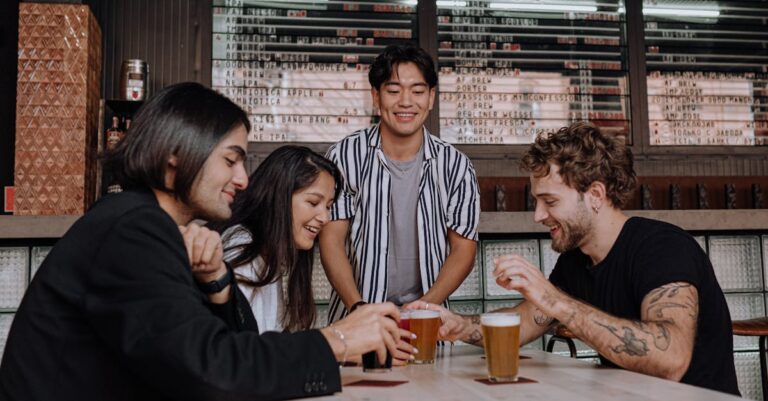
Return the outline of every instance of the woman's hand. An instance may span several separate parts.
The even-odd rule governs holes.
[[[391,303],[362,305],[345,318],[321,330],[331,346],[337,359],[341,361],[355,360],[363,354],[371,351],[375,351],[381,364],[385,362],[387,351],[392,355],[393,360],[410,358],[409,354],[413,353],[413,347],[401,340],[401,337],[410,338],[412,334],[406,330],[400,329],[397,323],[399,319],[399,313],[395,305]],[[344,337],[344,341],[335,333],[334,329],[340,332]]]

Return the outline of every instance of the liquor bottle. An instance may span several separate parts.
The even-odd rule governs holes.
[[[106,151],[113,151],[123,136],[123,131],[119,127],[119,120],[117,116],[113,116],[112,119],[112,127],[108,128],[105,134],[106,140]]]
[[[112,126],[105,132],[106,142],[106,148],[107,152],[113,151],[124,136],[124,132],[119,127],[119,118],[115,115],[112,119]],[[107,193],[117,193],[122,192],[122,188],[118,182],[114,178],[110,173],[109,176],[109,184],[106,190]]]

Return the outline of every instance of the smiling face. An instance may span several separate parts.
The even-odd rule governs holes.
[[[430,89],[417,65],[411,62],[404,62],[399,64],[393,70],[392,76],[378,88],[372,88],[372,93],[374,106],[379,109],[381,117],[380,128],[382,135],[409,136],[420,133],[429,112],[433,106],[435,94],[435,88]]]
[[[209,221],[219,221],[227,219],[231,216],[231,205],[237,192],[247,188],[248,178],[244,165],[247,143],[247,133],[244,125],[240,125],[231,130],[217,145],[209,156],[195,180],[191,189],[189,209],[193,218],[203,219]]]
[[[329,220],[329,211],[334,199],[334,194],[335,182],[331,175],[325,171],[321,171],[312,184],[295,192],[292,197],[292,212],[293,234],[296,250],[310,250],[313,248],[315,239],[322,228]]]
[[[550,173],[542,177],[531,176],[532,194],[537,202],[534,216],[534,220],[549,227],[552,240],[552,249],[560,253],[584,246],[591,236],[593,226],[592,217],[592,212],[585,201],[585,194],[580,192],[564,183],[559,173],[559,167],[550,163]]]

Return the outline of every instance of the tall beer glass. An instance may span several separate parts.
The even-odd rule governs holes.
[[[434,363],[436,352],[437,335],[440,324],[440,316],[438,311],[430,310],[413,310],[410,314],[410,331],[418,337],[412,341],[412,345],[419,351],[414,355],[415,359],[410,362],[416,364],[429,364]]]
[[[520,317],[518,313],[487,313],[481,315],[481,321],[489,380],[495,382],[502,382],[517,381],[518,375],[519,346],[520,334]]]

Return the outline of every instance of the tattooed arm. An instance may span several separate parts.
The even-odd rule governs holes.
[[[696,287],[684,282],[676,282],[659,287],[648,293],[642,301],[641,321],[617,318],[588,305],[570,298],[564,300],[557,315],[562,317],[562,322],[581,339],[609,360],[626,369],[677,381],[681,379],[687,370],[692,357],[698,311],[698,293]]]
[[[496,283],[505,288],[521,292],[528,303],[534,305],[546,315],[557,319],[582,340],[608,359],[620,366],[630,370],[679,381],[687,370],[691,360],[698,313],[698,293],[695,287],[685,282],[668,283],[651,291],[643,298],[640,322],[615,317],[571,297],[557,288],[543,276],[539,269],[519,255],[507,255],[497,258],[495,271]]]

